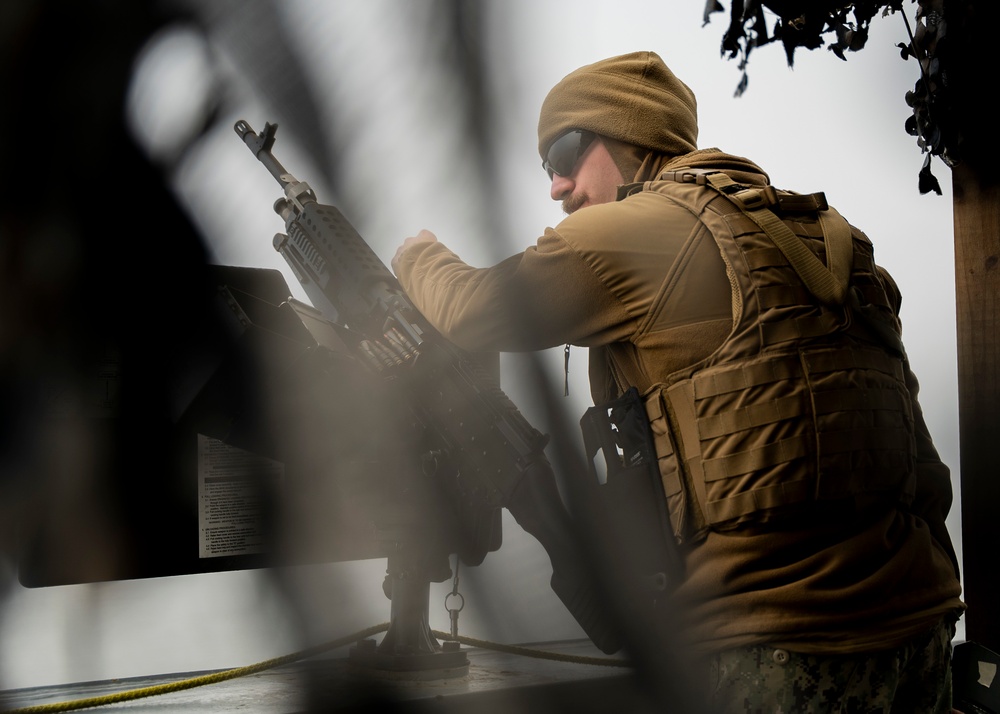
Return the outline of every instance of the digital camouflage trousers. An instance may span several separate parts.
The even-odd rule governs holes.
[[[851,655],[807,655],[766,646],[745,647],[723,652],[711,659],[710,666],[712,712],[722,714],[940,714],[951,713],[952,693],[950,664],[955,626],[950,619],[903,646],[889,650]]]

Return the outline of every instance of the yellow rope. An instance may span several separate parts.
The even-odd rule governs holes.
[[[368,628],[352,635],[295,653],[263,661],[255,664],[154,686],[135,689],[97,697],[5,710],[3,714],[51,714],[101,706],[184,690],[237,678],[300,660],[305,659],[388,630],[390,623],[383,623]],[[494,643],[464,636],[455,636],[432,629],[433,636],[446,640],[454,640],[467,645],[525,656],[592,665],[627,667],[631,663],[622,659],[565,655],[524,647]]]
[[[630,667],[632,663],[623,659],[567,655],[524,647],[495,643],[459,635],[454,637],[448,633],[432,630],[435,637],[446,640],[454,640],[466,645],[495,650],[523,656],[547,659],[591,665],[621,667]]]
[[[168,683],[125,691],[98,697],[26,707],[5,711],[5,714],[50,714],[56,712],[71,711],[127,701],[189,689],[204,685],[216,683],[255,673],[315,655],[388,630],[389,623],[383,623],[363,630],[356,634],[298,652],[250,665]]]

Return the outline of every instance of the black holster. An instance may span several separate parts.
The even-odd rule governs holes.
[[[634,386],[617,399],[588,409],[581,420],[581,425],[591,478],[592,512],[602,548],[606,551],[609,563],[623,570],[618,576],[642,599],[651,597],[654,605],[675,587],[684,573],[683,558],[673,538],[651,430],[643,402]],[[603,470],[596,459],[599,452],[603,455]]]

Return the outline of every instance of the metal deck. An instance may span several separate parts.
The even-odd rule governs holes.
[[[462,647],[469,659],[468,671],[464,675],[435,679],[415,679],[389,671],[375,671],[359,666],[349,656],[319,657],[207,685],[89,708],[82,711],[112,711],[204,714],[237,711],[246,714],[313,712],[468,712],[474,714],[556,712],[645,712],[653,710],[638,690],[632,671],[624,667],[580,663],[572,658],[607,658],[587,640],[530,645],[550,656],[541,658],[475,647]],[[188,680],[211,672],[194,672],[0,691],[0,711],[83,700]]]

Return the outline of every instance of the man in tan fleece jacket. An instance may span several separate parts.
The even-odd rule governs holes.
[[[698,150],[696,98],[654,52],[636,52],[595,62],[570,73],[550,91],[540,111],[538,149],[551,179],[551,198],[562,202],[568,217],[523,252],[485,269],[470,267],[426,230],[404,242],[391,263],[402,285],[426,318],[459,346],[476,351],[527,351],[567,344],[589,347],[592,398],[599,406],[637,387],[651,423],[674,538],[684,560],[684,575],[671,594],[670,607],[685,615],[678,641],[703,656],[712,712],[892,711],[949,712],[951,704],[950,652],[955,623],[963,611],[957,561],[945,524],[952,497],[949,471],[939,460],[917,403],[917,385],[899,341],[898,292],[889,275],[874,263],[870,241],[816,195],[805,197],[771,188],[767,174],[753,162],[712,148]],[[808,247],[803,259],[787,241]]]

